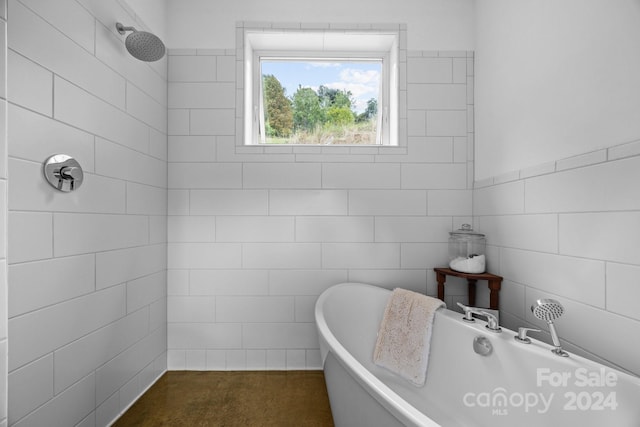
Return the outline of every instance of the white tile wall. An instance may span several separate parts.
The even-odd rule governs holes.
[[[6,99],[7,95],[7,21],[6,1],[0,1],[0,8],[0,425],[4,426],[8,425],[8,292],[7,263],[7,246],[8,242],[7,229],[7,212],[8,208],[7,195],[7,180],[8,174],[7,159],[8,153],[7,132],[8,128],[7,123],[8,107]]]
[[[638,334],[640,320],[633,306],[639,291],[637,275],[640,265],[635,237],[639,232],[640,215],[636,182],[640,179],[638,153],[625,144],[508,174],[508,180],[496,177],[478,184],[473,200],[475,220],[480,231],[486,233],[493,258],[489,265],[505,278],[501,294],[501,307],[507,327],[514,328],[529,323],[546,329],[544,324],[533,318],[529,307],[536,298],[557,298],[565,307],[565,314],[556,322],[561,336],[570,349],[592,358],[621,367],[636,374],[640,374],[640,367],[637,348],[613,337]],[[549,340],[548,333],[540,337]]]
[[[312,309],[319,294],[333,284],[355,279],[388,287],[403,286],[423,292],[435,291],[432,267],[446,263],[448,232],[472,215],[472,192],[468,177],[471,159],[467,145],[473,135],[466,113],[473,101],[468,85],[473,81],[473,71],[466,52],[413,52],[402,72],[408,89],[401,99],[410,106],[401,139],[405,141],[406,130],[421,137],[409,138],[403,147],[390,148],[346,147],[236,147],[235,94],[227,93],[236,84],[235,51],[205,52],[190,50],[169,51],[169,212],[168,291],[169,295],[168,360],[170,369],[317,369],[321,365]]]
[[[8,0],[8,12],[0,21],[4,35],[4,18],[9,17],[7,43],[2,42],[3,52],[8,52],[8,91],[4,92],[4,70],[1,85],[1,98],[0,173],[0,312],[9,314],[0,323],[0,425],[107,426],[166,370],[167,226],[167,104],[166,59],[151,65],[133,59],[124,48],[123,38],[112,28],[115,20],[136,22],[117,0],[63,0],[55,3],[32,0]],[[86,175],[82,187],[73,193],[58,193],[42,179],[41,163],[49,156],[60,153],[71,155],[79,161]],[[6,139],[6,113],[11,123]],[[5,219],[11,232],[5,234]],[[10,178],[7,182],[7,154]],[[7,382],[10,389],[7,410]]]

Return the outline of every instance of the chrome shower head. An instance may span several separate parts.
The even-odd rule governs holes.
[[[559,318],[563,314],[564,310],[563,306],[557,301],[552,299],[538,299],[531,307],[532,312],[535,317],[539,319],[547,322],[551,322]]]
[[[547,322],[554,347],[556,347],[551,351],[555,354],[564,357],[568,357],[568,353],[562,350],[560,341],[553,321],[557,319],[565,312],[563,306],[557,301],[553,299],[539,299],[531,306],[531,310],[534,316],[539,319]]]
[[[140,60],[147,62],[152,62],[161,59],[165,54],[166,49],[162,41],[156,36],[154,34],[142,31],[138,31],[133,27],[125,27],[120,23],[116,23],[116,28],[120,34],[124,34],[128,31],[133,32],[126,37],[125,44],[127,49],[131,55]]]

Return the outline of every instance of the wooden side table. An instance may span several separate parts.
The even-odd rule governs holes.
[[[468,303],[469,306],[475,306],[476,292],[476,284],[478,280],[487,280],[490,291],[490,309],[499,310],[499,293],[503,277],[488,273],[484,273],[476,274],[459,272],[448,268],[434,268],[438,285],[438,298],[444,301],[444,287],[446,279],[446,276],[453,276],[467,279],[468,285],[468,292],[469,296]]]

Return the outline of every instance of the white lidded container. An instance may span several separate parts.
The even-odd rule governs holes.
[[[480,233],[474,232],[470,224],[463,224],[460,229],[449,233],[449,266],[451,269],[459,272],[477,274],[484,273],[486,269],[486,259],[485,254],[486,242],[485,235]]]

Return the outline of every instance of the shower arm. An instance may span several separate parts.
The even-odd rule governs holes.
[[[116,23],[116,28],[119,33],[123,35],[128,31],[132,31],[136,32],[137,31],[136,28],[132,27],[126,27],[122,24],[120,23]]]

